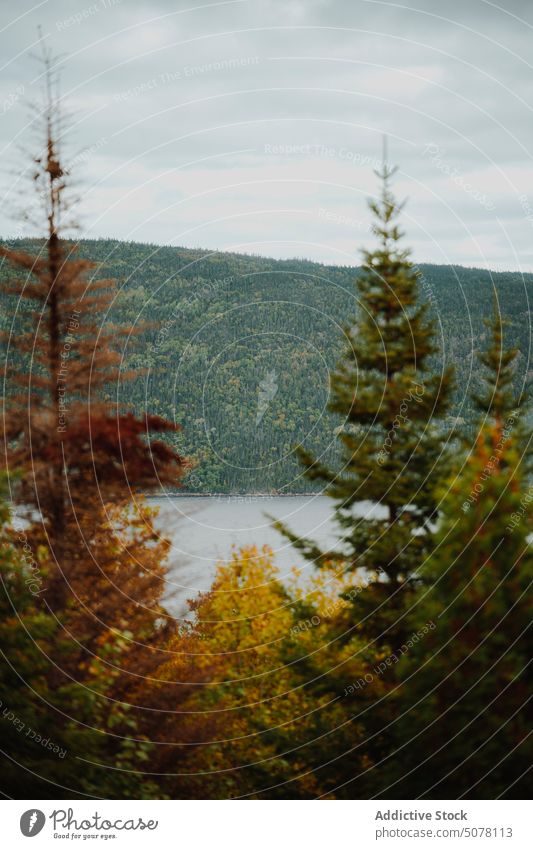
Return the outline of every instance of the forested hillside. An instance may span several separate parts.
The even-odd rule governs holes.
[[[217,253],[106,240],[81,241],[78,254],[97,263],[97,278],[118,277],[121,292],[112,307],[108,321],[127,324],[150,323],[137,338],[132,337],[124,352],[124,370],[132,365],[146,368],[145,376],[124,384],[122,400],[138,411],[147,409],[180,423],[183,431],[174,438],[182,454],[198,462],[185,483],[191,492],[305,492],[313,485],[303,479],[293,447],[300,443],[315,455],[332,458],[339,421],[327,412],[329,373],[342,351],[342,329],[357,310],[354,268],[326,266],[297,259],[285,261],[227,253]],[[497,288],[502,312],[509,320],[507,343],[518,347],[517,388],[523,385],[530,369],[530,293],[533,277],[514,272],[496,273],[462,267],[421,265],[421,291],[438,322],[444,360],[456,367],[455,406],[442,437],[457,428],[469,432],[474,417],[469,396],[479,383],[476,355],[487,337],[483,321],[491,313],[493,282]],[[12,306],[2,310],[2,327],[11,327]],[[38,250],[38,242],[10,242],[26,250]],[[2,278],[12,274],[4,264],[0,271]],[[20,313],[14,324],[15,330],[21,322]]]

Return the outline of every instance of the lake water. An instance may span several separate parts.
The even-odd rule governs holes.
[[[302,581],[313,572],[314,567],[282,536],[272,528],[268,514],[285,523],[297,534],[309,537],[323,546],[333,546],[336,540],[332,500],[324,496],[276,497],[243,496],[235,497],[170,497],[149,499],[150,504],[159,506],[157,526],[171,541],[169,588],[169,606],[176,615],[182,615],[186,610],[186,600],[211,587],[217,562],[230,559],[233,546],[240,547],[253,544],[260,547],[266,544],[271,547],[282,579],[288,576],[292,567],[297,566],[302,569]],[[357,508],[357,515],[367,515],[379,509],[363,501]]]

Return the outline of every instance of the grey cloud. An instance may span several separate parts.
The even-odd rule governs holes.
[[[28,54],[40,22],[56,52],[65,54],[62,89],[75,114],[69,152],[84,191],[83,222],[88,234],[221,248],[262,243],[262,252],[278,256],[306,254],[330,262],[348,262],[368,236],[364,229],[341,222],[368,222],[365,197],[376,188],[371,164],[380,154],[382,133],[389,134],[391,155],[399,163],[398,192],[410,196],[407,228],[417,261],[446,261],[531,267],[531,225],[522,196],[531,170],[531,66],[529,59],[533,10],[527,2],[507,2],[504,10],[489,2],[426,2],[423,9],[362,0],[257,0],[221,4],[141,3],[124,0],[49,0],[35,8],[25,0],[15,8],[3,6],[0,27],[5,67],[0,92],[4,157],[21,171],[17,143],[32,141],[25,103],[38,94],[38,71]],[[20,185],[3,173],[0,233],[16,232],[8,204]],[[335,210],[338,219],[319,217],[319,208]],[[428,146],[439,151],[438,162],[428,154]]]

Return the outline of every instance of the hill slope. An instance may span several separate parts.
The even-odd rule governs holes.
[[[342,347],[342,328],[356,312],[355,268],[331,267],[296,259],[285,261],[226,253],[215,253],[104,240],[80,242],[80,254],[98,263],[97,277],[118,277],[121,289],[109,320],[134,324],[148,320],[156,325],[125,350],[125,363],[148,368],[145,376],[121,388],[122,398],[137,409],[147,409],[178,421],[184,428],[178,439],[182,452],[199,461],[187,484],[193,492],[307,491],[310,487],[302,478],[292,447],[300,442],[318,454],[334,452],[337,420],[327,413],[328,377]],[[493,280],[498,290],[502,311],[510,320],[508,340],[520,349],[517,386],[522,384],[530,368],[531,340],[529,295],[533,276],[511,272],[492,274],[484,270],[447,266],[421,265],[422,291],[439,323],[443,359],[454,363],[457,370],[456,408],[457,426],[468,430],[473,418],[468,394],[478,385],[476,353],[486,338],[483,317],[490,315]],[[3,326],[10,324],[14,305],[3,297]],[[37,242],[18,242],[22,248],[37,249]],[[3,265],[0,277],[11,273]],[[451,418],[442,432],[453,428]]]

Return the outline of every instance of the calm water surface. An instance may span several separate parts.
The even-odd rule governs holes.
[[[292,567],[297,566],[302,569],[302,581],[313,572],[313,566],[276,531],[271,526],[270,515],[286,523],[294,532],[311,538],[322,546],[333,546],[336,540],[334,523],[332,519],[332,500],[323,496],[267,497],[247,496],[239,497],[171,497],[150,499],[150,504],[159,506],[158,529],[173,541],[170,555],[169,606],[179,616],[186,610],[186,600],[211,587],[217,562],[230,560],[232,548],[254,544],[260,547],[266,544],[272,547],[281,578],[288,576]],[[361,502],[357,509],[358,516],[368,514],[374,509],[370,503]]]

